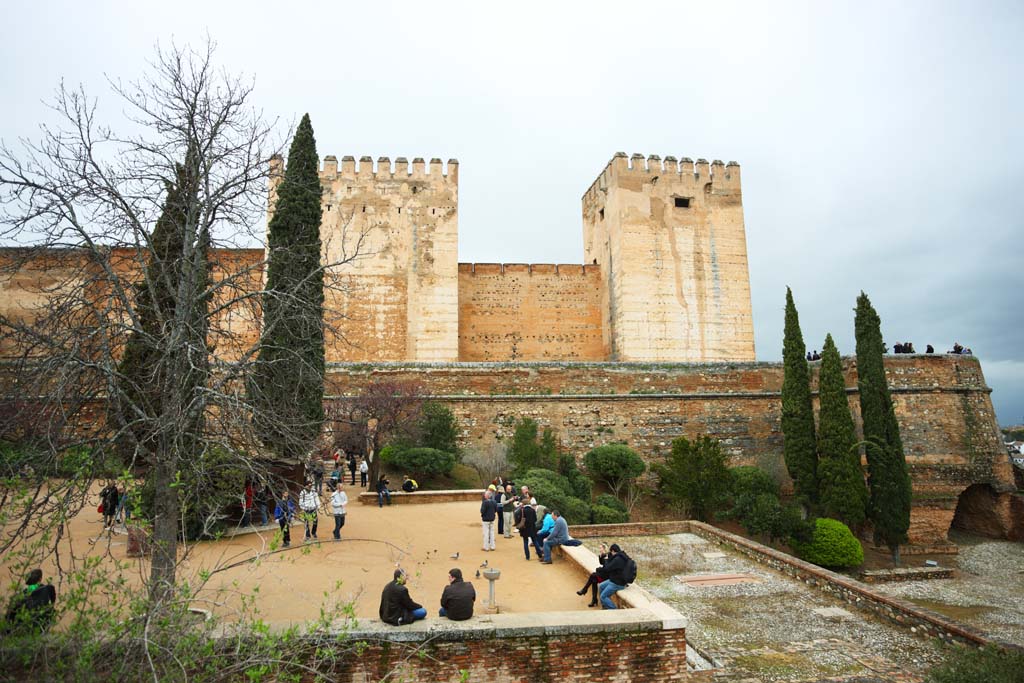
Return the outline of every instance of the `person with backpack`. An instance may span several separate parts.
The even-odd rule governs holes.
[[[530,560],[530,545],[532,544],[536,550],[538,559],[543,559],[541,544],[537,538],[536,521],[536,500],[531,498],[529,501],[522,501],[520,505],[516,510],[513,517],[515,525],[518,530],[523,542],[524,551],[526,560]]]
[[[617,609],[610,597],[635,581],[637,568],[635,562],[622,551],[619,545],[614,543],[609,547],[608,556],[604,565],[597,568],[596,572],[603,580],[599,586],[600,600],[603,609]]]

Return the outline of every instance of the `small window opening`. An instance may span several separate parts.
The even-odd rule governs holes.
[[[674,197],[675,208],[690,208],[690,198],[686,197]]]
[[[397,212],[399,215],[401,212],[401,207],[398,207]]]
[[[599,214],[600,220],[604,220],[605,216],[605,212],[604,208],[602,208],[599,210]]]
[[[418,189],[416,186],[413,186],[412,189],[412,193],[415,194],[417,193]]]
[[[362,212],[365,213],[366,211],[366,207],[364,204],[362,207]]]
[[[435,213],[435,209],[432,208],[431,210],[431,214],[434,215]]]

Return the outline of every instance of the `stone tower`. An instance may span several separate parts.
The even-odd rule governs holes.
[[[611,361],[753,361],[755,356],[747,257],[741,193],[739,164],[716,161],[664,158],[636,154],[630,159],[622,152],[616,154],[582,197],[585,263],[599,265],[603,278],[602,306],[603,332]]]
[[[335,156],[326,156],[320,177],[323,190],[321,235],[324,261],[328,266],[325,278],[326,357],[328,361],[456,361],[458,356],[458,274],[457,247],[458,161],[449,159],[446,173],[441,159],[432,159],[428,165],[419,157],[411,162],[400,156],[393,166],[387,157],[379,158],[375,169],[372,157],[342,157],[340,168]],[[272,209],[282,161],[276,160],[278,174],[272,173],[270,196]]]

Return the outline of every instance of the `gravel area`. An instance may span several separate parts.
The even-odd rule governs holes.
[[[1024,543],[990,540],[958,534],[956,540],[960,548],[960,554],[949,559],[958,570],[953,579],[879,584],[875,587],[879,592],[903,598],[977,628],[994,638],[1024,646]]]
[[[748,559],[690,534],[633,538],[621,545],[639,563],[638,583],[688,617],[687,640],[722,666],[722,680],[801,681],[828,678],[885,680],[915,680],[944,656],[939,644],[916,635],[908,629],[893,625]],[[679,577],[701,574],[746,574],[756,578],[758,582],[713,586],[694,586],[681,583]],[[813,613],[816,608],[844,609],[850,616],[830,617]],[[705,558],[704,553],[723,553],[725,557]]]

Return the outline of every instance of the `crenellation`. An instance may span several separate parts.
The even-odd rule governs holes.
[[[420,157],[417,157],[413,159],[412,165],[413,169],[412,177],[416,179],[421,179],[426,177],[425,168],[425,163],[424,159]]]
[[[410,173],[408,160],[404,157],[397,157],[395,161],[394,177],[406,180]]]
[[[336,178],[338,173],[338,158],[332,155],[324,156],[324,162],[323,169],[320,174],[322,178],[326,178],[332,180]]]
[[[382,156],[377,159],[377,166],[376,175],[380,178],[392,178],[391,162],[389,157]]]
[[[357,174],[360,179],[371,179],[374,175],[374,166],[372,157],[368,156],[362,156],[359,160],[358,170]]]
[[[701,158],[696,159],[694,174],[695,179],[703,180],[706,182],[710,180],[710,168],[708,160]]]
[[[646,172],[646,161],[645,156],[639,153],[634,153],[630,158],[629,170],[636,172]]]
[[[653,154],[648,156],[647,161],[647,168],[648,172],[654,174],[661,173],[663,169],[660,156],[655,154]]]
[[[679,173],[678,161],[675,157],[670,155],[665,157],[664,162],[664,172],[667,174],[678,175]]]
[[[348,155],[342,157],[341,168],[341,176],[347,178],[354,178],[356,175],[356,166],[355,157]]]

